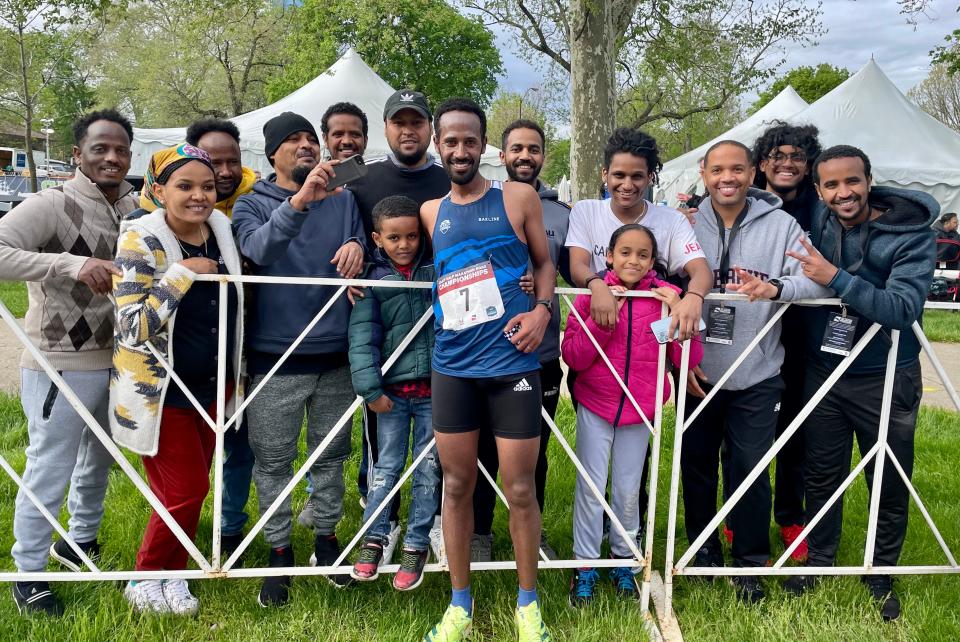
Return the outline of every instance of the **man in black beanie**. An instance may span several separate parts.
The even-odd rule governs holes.
[[[253,275],[354,278],[364,264],[363,229],[353,194],[340,188],[327,192],[327,183],[336,173],[336,161],[319,163],[321,148],[314,126],[302,116],[287,111],[264,124],[265,151],[276,172],[253,186],[253,193],[242,196],[233,208],[233,226],[240,252],[251,262]],[[261,512],[265,512],[292,478],[301,430],[306,413],[308,451],[314,451],[354,399],[347,351],[350,304],[342,295],[260,390],[247,410],[250,444],[256,459],[253,473]],[[247,324],[247,364],[254,390],[300,333],[339,289],[331,286],[255,286]],[[313,564],[331,565],[341,551],[334,531],[342,515],[344,487],[343,463],[351,452],[351,424],[341,428],[311,468],[314,539]],[[264,527],[264,536],[270,547],[270,567],[293,567],[291,504],[288,496]],[[265,578],[257,601],[263,606],[278,606],[287,602],[291,579],[288,575]],[[349,575],[326,578],[339,587],[349,582]]]

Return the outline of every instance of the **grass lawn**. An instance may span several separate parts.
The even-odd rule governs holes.
[[[16,318],[23,318],[27,310],[27,306],[28,302],[26,286],[23,282],[0,281],[0,301],[2,301]]]
[[[925,334],[930,341],[939,342],[960,343],[960,313],[952,310],[935,310],[931,309],[924,312],[923,319],[923,326]]]
[[[389,577],[339,592],[320,578],[295,578],[291,605],[279,610],[263,610],[255,602],[260,580],[210,580],[193,582],[193,590],[203,603],[198,618],[146,617],[132,613],[115,583],[66,583],[56,588],[70,612],[62,621],[20,619],[9,593],[0,597],[0,640],[282,640],[321,639],[325,642],[417,640],[440,616],[447,603],[449,586],[446,575],[430,574],[419,589],[407,595],[390,588]],[[918,576],[897,581],[905,608],[901,622],[884,625],[867,593],[855,578],[830,579],[818,590],[798,600],[786,597],[775,580],[768,580],[769,598],[757,608],[739,605],[726,581],[707,583],[678,577],[675,605],[686,640],[955,640],[960,638],[960,579],[956,576]],[[915,483],[948,543],[960,543],[960,508],[955,470],[960,454],[960,415],[924,408],[918,432]],[[545,614],[556,640],[609,642],[645,639],[638,606],[618,600],[605,581],[594,606],[575,612],[566,603],[568,572],[543,571],[539,586]],[[114,470],[107,499],[107,512],[100,538],[105,550],[105,566],[132,569],[137,545],[148,516],[147,505],[118,469]],[[489,572],[475,575],[476,628],[484,640],[515,640],[512,617],[517,582],[512,572]],[[571,504],[575,475],[557,443],[553,443],[544,523],[551,541],[561,555],[571,556]],[[0,451],[19,471],[23,469],[26,428],[17,400],[0,395]],[[862,480],[851,490],[840,562],[853,563],[862,558],[862,538],[866,528],[866,493]],[[918,513],[913,509],[904,557],[906,563],[942,564],[944,559]],[[667,430],[662,463],[655,566],[662,571],[671,437]],[[0,484],[0,550],[10,549],[14,484],[7,479]],[[348,482],[340,541],[347,542],[362,518],[355,484]],[[505,511],[500,509],[495,524],[495,557],[511,558]],[[294,542],[298,563],[306,563],[313,536],[295,525]],[[557,419],[567,436],[572,437],[574,415],[568,401],[563,399]],[[268,550],[259,538],[248,553],[248,566],[265,565]],[[210,500],[197,539],[201,551],[210,550]],[[355,479],[360,452],[356,438],[354,453],[347,466],[347,479]],[[306,498],[301,487],[295,492],[294,505],[297,510]],[[8,557],[0,565],[13,568]]]

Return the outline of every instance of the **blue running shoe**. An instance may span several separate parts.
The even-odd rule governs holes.
[[[587,605],[593,601],[596,583],[599,579],[599,574],[594,568],[586,568],[584,569],[575,569],[571,577],[569,597],[569,602],[572,607],[577,608]]]

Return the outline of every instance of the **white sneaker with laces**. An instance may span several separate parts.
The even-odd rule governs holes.
[[[380,566],[392,563],[393,556],[399,541],[400,535],[400,527],[399,522],[391,521],[387,544],[383,547],[383,557],[381,561]]]
[[[441,526],[441,516],[435,516],[434,523],[429,533],[430,546],[435,559],[438,563],[443,565],[447,563],[447,560]]]
[[[124,591],[124,596],[136,611],[162,614],[171,612],[170,606],[165,598],[162,580],[142,580],[134,584],[128,583]]]
[[[197,598],[191,594],[186,580],[182,579],[171,579],[163,582],[163,594],[169,606],[171,612],[178,615],[193,615],[197,614],[199,607],[199,602]]]

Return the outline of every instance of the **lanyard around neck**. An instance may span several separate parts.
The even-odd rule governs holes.
[[[749,204],[745,204],[744,208],[738,215],[728,235],[724,234],[725,226],[723,221],[719,214],[714,212],[717,222],[719,239],[722,250],[719,267],[719,275],[721,286],[721,293],[725,293],[728,276],[730,261],[729,257],[730,249],[749,210]]]

